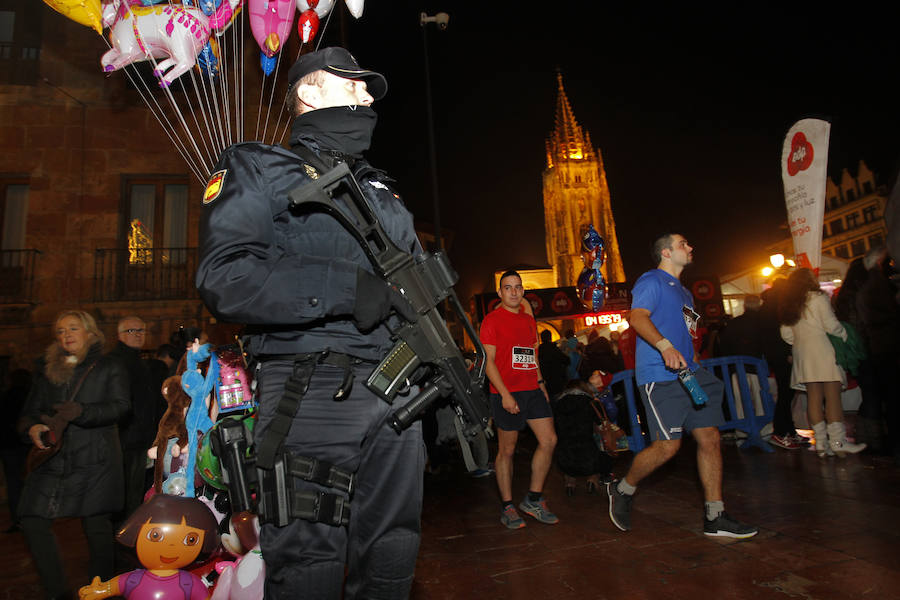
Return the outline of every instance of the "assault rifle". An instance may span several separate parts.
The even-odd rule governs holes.
[[[459,279],[442,253],[426,254],[416,258],[398,248],[385,233],[372,208],[346,164],[340,163],[336,167],[290,193],[290,207],[295,210],[316,210],[325,212],[337,220],[358,241],[376,272],[407,299],[418,316],[415,322],[406,322],[392,334],[397,343],[367,379],[365,386],[392,405],[399,392],[415,384],[420,385],[419,395],[393,413],[390,424],[398,432],[408,427],[424,409],[439,398],[449,396],[452,406],[463,422],[465,435],[472,437],[488,425],[488,411],[483,389],[486,354],[452,287]],[[470,370],[437,308],[445,299],[456,314],[476,349],[476,360]]]

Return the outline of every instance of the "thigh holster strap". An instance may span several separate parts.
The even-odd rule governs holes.
[[[338,489],[352,495],[354,488],[354,474],[339,468],[328,462],[305,456],[286,455],[286,460],[289,473],[294,477],[319,484],[323,486]]]
[[[291,517],[298,518],[314,522],[318,522],[338,527],[348,525],[350,518],[350,510],[349,501],[340,495],[321,492],[293,491],[291,502]]]
[[[282,528],[296,518],[338,526],[346,525],[349,521],[350,510],[349,501],[343,495],[307,490],[299,491],[294,489],[293,479],[298,478],[343,490],[349,493],[353,488],[353,475],[328,463],[307,457],[296,457],[286,453],[278,456],[272,469],[258,469],[259,481],[259,520]],[[334,481],[336,485],[331,485],[328,481]]]

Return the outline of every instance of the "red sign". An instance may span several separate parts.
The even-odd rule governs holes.
[[[715,294],[715,286],[709,280],[697,280],[692,285],[692,292],[695,298],[702,301],[710,300]]]
[[[525,299],[530,302],[534,314],[541,314],[543,307],[543,302],[541,298],[537,295],[530,292],[526,292]]]

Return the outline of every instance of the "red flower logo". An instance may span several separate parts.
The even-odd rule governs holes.
[[[791,148],[787,163],[787,171],[790,176],[794,176],[800,171],[806,170],[812,163],[814,154],[813,147],[807,140],[803,132],[797,132],[793,137],[791,143]]]

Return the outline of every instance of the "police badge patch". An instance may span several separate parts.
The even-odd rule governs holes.
[[[318,179],[319,175],[315,168],[308,164],[304,163],[303,166],[307,176],[314,180]]]
[[[224,184],[224,181],[227,170],[220,170],[212,175],[206,187],[203,198],[203,204],[208,204],[214,201],[219,195]]]

